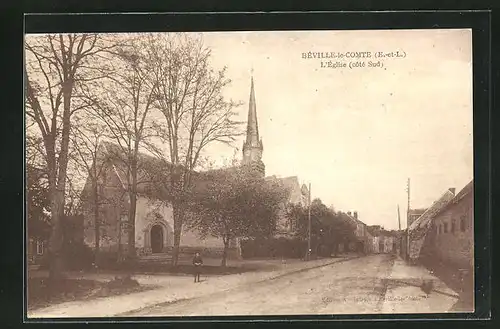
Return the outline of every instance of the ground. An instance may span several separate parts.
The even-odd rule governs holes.
[[[156,284],[162,287],[157,290],[100,299],[92,302],[92,309],[87,302],[76,302],[61,304],[38,310],[29,314],[29,318],[49,317],[150,316],[256,315],[342,314],[397,313],[434,313],[449,312],[458,299],[458,295],[423,267],[409,267],[401,260],[392,255],[371,255],[363,257],[346,257],[334,259],[324,259],[307,262],[294,261],[290,263],[275,261],[271,269],[224,276],[204,276],[201,283],[195,284],[191,276],[150,276],[146,275],[134,276],[140,283]],[[433,290],[427,295],[420,287],[423,281],[433,281]]]

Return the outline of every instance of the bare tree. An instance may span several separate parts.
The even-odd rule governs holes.
[[[225,77],[226,68],[216,71],[211,68],[210,59],[211,52],[203,43],[202,39],[185,34],[153,34],[148,36],[147,52],[151,70],[150,85],[154,87],[154,106],[161,114],[163,120],[159,122],[157,129],[161,142],[168,146],[166,152],[159,148],[155,150],[161,159],[167,159],[171,162],[165,167],[168,171],[158,182],[163,185],[160,190],[169,194],[161,198],[173,206],[174,228],[174,244],[172,266],[177,266],[182,229],[187,209],[187,193],[193,182],[193,173],[198,164],[203,151],[209,144],[217,142],[229,144],[235,141],[235,137],[241,134],[241,122],[237,122],[234,118],[236,114],[234,110],[239,104],[223,98],[223,90],[232,82]]]
[[[84,177],[87,177],[84,188],[81,194],[81,201],[90,206],[92,212],[95,237],[94,261],[97,263],[100,249],[100,242],[101,238],[100,233],[103,220],[100,215],[101,211],[101,205],[106,202],[102,186],[100,183],[105,173],[107,162],[107,155],[102,149],[102,145],[107,131],[105,126],[100,122],[91,117],[85,116],[77,116],[75,119],[75,125],[72,126],[72,158],[77,166],[81,169]]]
[[[136,257],[135,238],[135,221],[137,202],[137,189],[141,178],[139,174],[141,168],[140,151],[147,138],[158,134],[152,129],[150,115],[153,107],[154,87],[148,77],[150,73],[149,63],[145,60],[144,43],[139,39],[129,36],[124,36],[125,43],[116,53],[113,59],[114,75],[106,80],[104,84],[96,85],[92,89],[88,88],[86,93],[88,101],[93,107],[94,113],[107,127],[107,137],[114,142],[114,146],[106,151],[112,159],[121,163],[127,181],[126,185],[128,201],[127,241],[128,258],[132,259]]]
[[[113,48],[113,43],[96,34],[61,34],[57,35],[27,36],[25,45],[26,55],[26,69],[25,73],[26,93],[26,116],[35,123],[44,142],[44,151],[49,184],[49,192],[51,203],[51,235],[49,243],[50,263],[50,277],[53,281],[61,277],[63,265],[62,258],[63,236],[61,221],[64,215],[64,210],[66,191],[68,158],[70,137],[71,117],[76,111],[87,106],[87,102],[82,102],[77,90],[81,84],[100,79],[107,74],[102,61],[98,61],[101,54],[106,52]]]

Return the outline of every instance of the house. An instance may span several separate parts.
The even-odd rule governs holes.
[[[372,226],[367,226],[367,230],[371,233],[372,237],[372,253],[392,253],[396,252],[397,238],[395,237],[395,233],[387,231],[379,225],[370,225]]]
[[[42,169],[31,165],[27,165],[26,170],[26,192],[27,212],[26,223],[27,223],[26,249],[28,264],[38,264],[42,263],[44,258],[47,253],[48,240],[51,228],[49,223],[50,217],[49,207],[50,203],[47,192],[47,185],[46,172]]]
[[[29,237],[27,242],[27,254],[28,264],[30,265],[39,264],[42,260],[46,252],[47,239],[43,239],[34,237]]]
[[[472,271],[474,264],[474,202],[473,189],[474,185],[472,180],[449,202],[434,215],[431,231],[428,235],[424,245],[421,257],[426,258],[426,262],[439,263],[452,268],[473,272]]]
[[[455,188],[450,188],[444,192],[442,196],[436,201],[416,220],[409,226],[408,231],[409,246],[408,259],[409,261],[414,263],[419,260],[422,247],[428,233],[432,226],[433,221],[435,217],[455,196]]]
[[[352,214],[349,210],[347,213],[347,218],[352,222],[355,227],[355,231],[354,233],[358,242],[353,242],[349,243],[349,251],[356,251],[360,252],[369,253],[373,251],[372,244],[373,246],[373,237],[367,228],[367,225],[358,218],[358,212],[354,211]]]
[[[428,208],[419,208],[417,209],[410,209],[408,213],[408,224],[407,222],[408,227],[424,213],[427,209]]]

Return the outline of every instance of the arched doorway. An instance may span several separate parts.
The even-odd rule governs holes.
[[[163,232],[163,228],[159,225],[154,225],[151,229],[151,249],[152,253],[159,253],[163,251],[164,241]]]

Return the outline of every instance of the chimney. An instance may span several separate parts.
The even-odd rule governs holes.
[[[449,188],[449,190],[454,196],[455,194],[456,189],[454,188]]]
[[[353,215],[354,213],[354,218],[357,219],[358,219],[358,213],[359,212],[355,211],[354,211]]]
[[[351,211],[348,211],[347,213],[350,217],[352,215]]]

